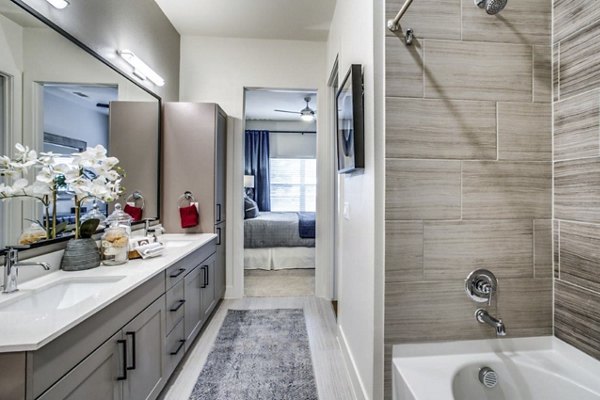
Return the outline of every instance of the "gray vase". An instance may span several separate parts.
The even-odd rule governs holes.
[[[95,240],[91,238],[87,238],[85,239],[72,239],[68,241],[61,263],[61,269],[67,271],[76,271],[94,268],[99,266],[101,262],[100,253]]]

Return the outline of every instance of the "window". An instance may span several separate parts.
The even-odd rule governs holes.
[[[316,211],[316,159],[300,159],[278,158],[270,158],[270,181],[271,211]]]

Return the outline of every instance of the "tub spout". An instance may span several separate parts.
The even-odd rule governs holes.
[[[489,314],[486,310],[482,309],[478,309],[475,313],[475,317],[479,323],[486,324],[494,328],[497,336],[506,336],[505,326],[502,320],[494,317]]]

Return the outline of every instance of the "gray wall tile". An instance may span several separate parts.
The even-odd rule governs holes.
[[[557,220],[553,220],[553,256],[554,272],[554,276],[557,280],[559,277],[560,263],[560,259],[559,255],[560,249],[559,243],[560,221]]]
[[[560,43],[553,44],[552,72],[553,97],[554,102],[560,100],[560,84],[559,86],[560,78],[559,60],[560,54]]]
[[[555,218],[565,220],[571,220],[587,222],[600,222],[600,157],[574,160],[556,162],[554,166],[554,212]]]
[[[496,43],[426,40],[424,46],[425,70],[425,97],[438,98],[509,101],[532,101],[532,47],[527,45]]]
[[[554,41],[557,42],[564,39],[579,30],[599,20],[600,18],[600,5],[597,1],[581,0],[554,0]]]
[[[496,107],[493,102],[459,101],[424,99],[404,99],[387,97],[386,102],[386,156],[401,158],[442,158],[465,159],[496,159]]]
[[[562,221],[560,229],[560,256],[561,264],[560,279],[600,293],[600,225],[583,223],[577,223]]]
[[[463,218],[467,219],[504,218],[535,218],[542,219],[551,217],[551,178],[552,168],[550,163],[505,162],[465,161],[463,165]]]
[[[386,284],[386,316],[385,321],[386,341],[391,343],[437,341],[444,340],[460,340],[494,338],[496,333],[490,327],[475,322],[474,313],[478,306],[467,297],[464,290],[464,279],[450,280]],[[552,334],[552,279],[525,280],[508,278],[500,281],[497,307],[491,307],[490,312],[502,318],[505,323],[509,337],[547,335]]]
[[[407,46],[400,38],[394,36],[386,38],[386,95],[392,97],[423,97],[423,70],[422,49],[420,44],[417,40],[411,46]]]
[[[560,160],[596,156],[600,154],[600,91],[594,90],[580,95],[563,100],[555,103],[554,108],[554,160]]]
[[[568,284],[559,280],[555,284],[555,335],[566,342],[571,344],[594,357],[600,359],[600,294]]]
[[[386,164],[386,208],[385,213],[386,219],[405,219],[409,220],[424,219],[456,219],[461,217],[461,166],[460,161],[408,160],[401,160],[387,159]]]
[[[411,28],[417,33],[419,40],[423,38],[452,39],[461,39],[461,11],[460,0],[422,0],[420,1],[414,1],[402,19],[401,24],[404,29]],[[386,20],[394,18],[404,3],[404,0],[388,0],[386,3]],[[393,34],[386,29],[386,35],[393,35]]]
[[[498,103],[498,156],[500,160],[547,161],[552,161],[552,127],[551,104],[523,103]]]
[[[414,281],[423,279],[423,221],[386,221],[386,252],[385,256],[386,270],[386,282],[401,281]]]
[[[552,102],[552,47],[548,46],[534,46],[533,49],[534,64],[533,89],[533,97],[535,102]]]
[[[492,270],[498,277],[533,277],[533,224],[531,220],[476,220],[472,221],[425,221],[424,232],[424,250],[423,263],[424,275],[426,279],[464,279],[469,272],[478,268],[486,268]]]
[[[490,16],[483,10],[477,7],[472,0],[462,0],[462,18],[463,40],[494,42],[502,42],[550,45],[551,17],[552,10],[548,0],[509,1],[504,10],[496,16]]]
[[[562,99],[579,94],[600,86],[600,60],[597,56],[600,51],[600,40],[597,39],[600,34],[600,21],[560,42],[559,72],[560,76],[560,97]]]
[[[534,278],[552,278],[552,262],[553,258],[552,247],[552,222],[549,218],[545,220],[534,220]]]

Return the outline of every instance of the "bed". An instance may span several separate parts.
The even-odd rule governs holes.
[[[257,217],[244,220],[244,265],[246,269],[264,269],[315,268],[315,218],[314,213],[276,212],[262,212]]]

